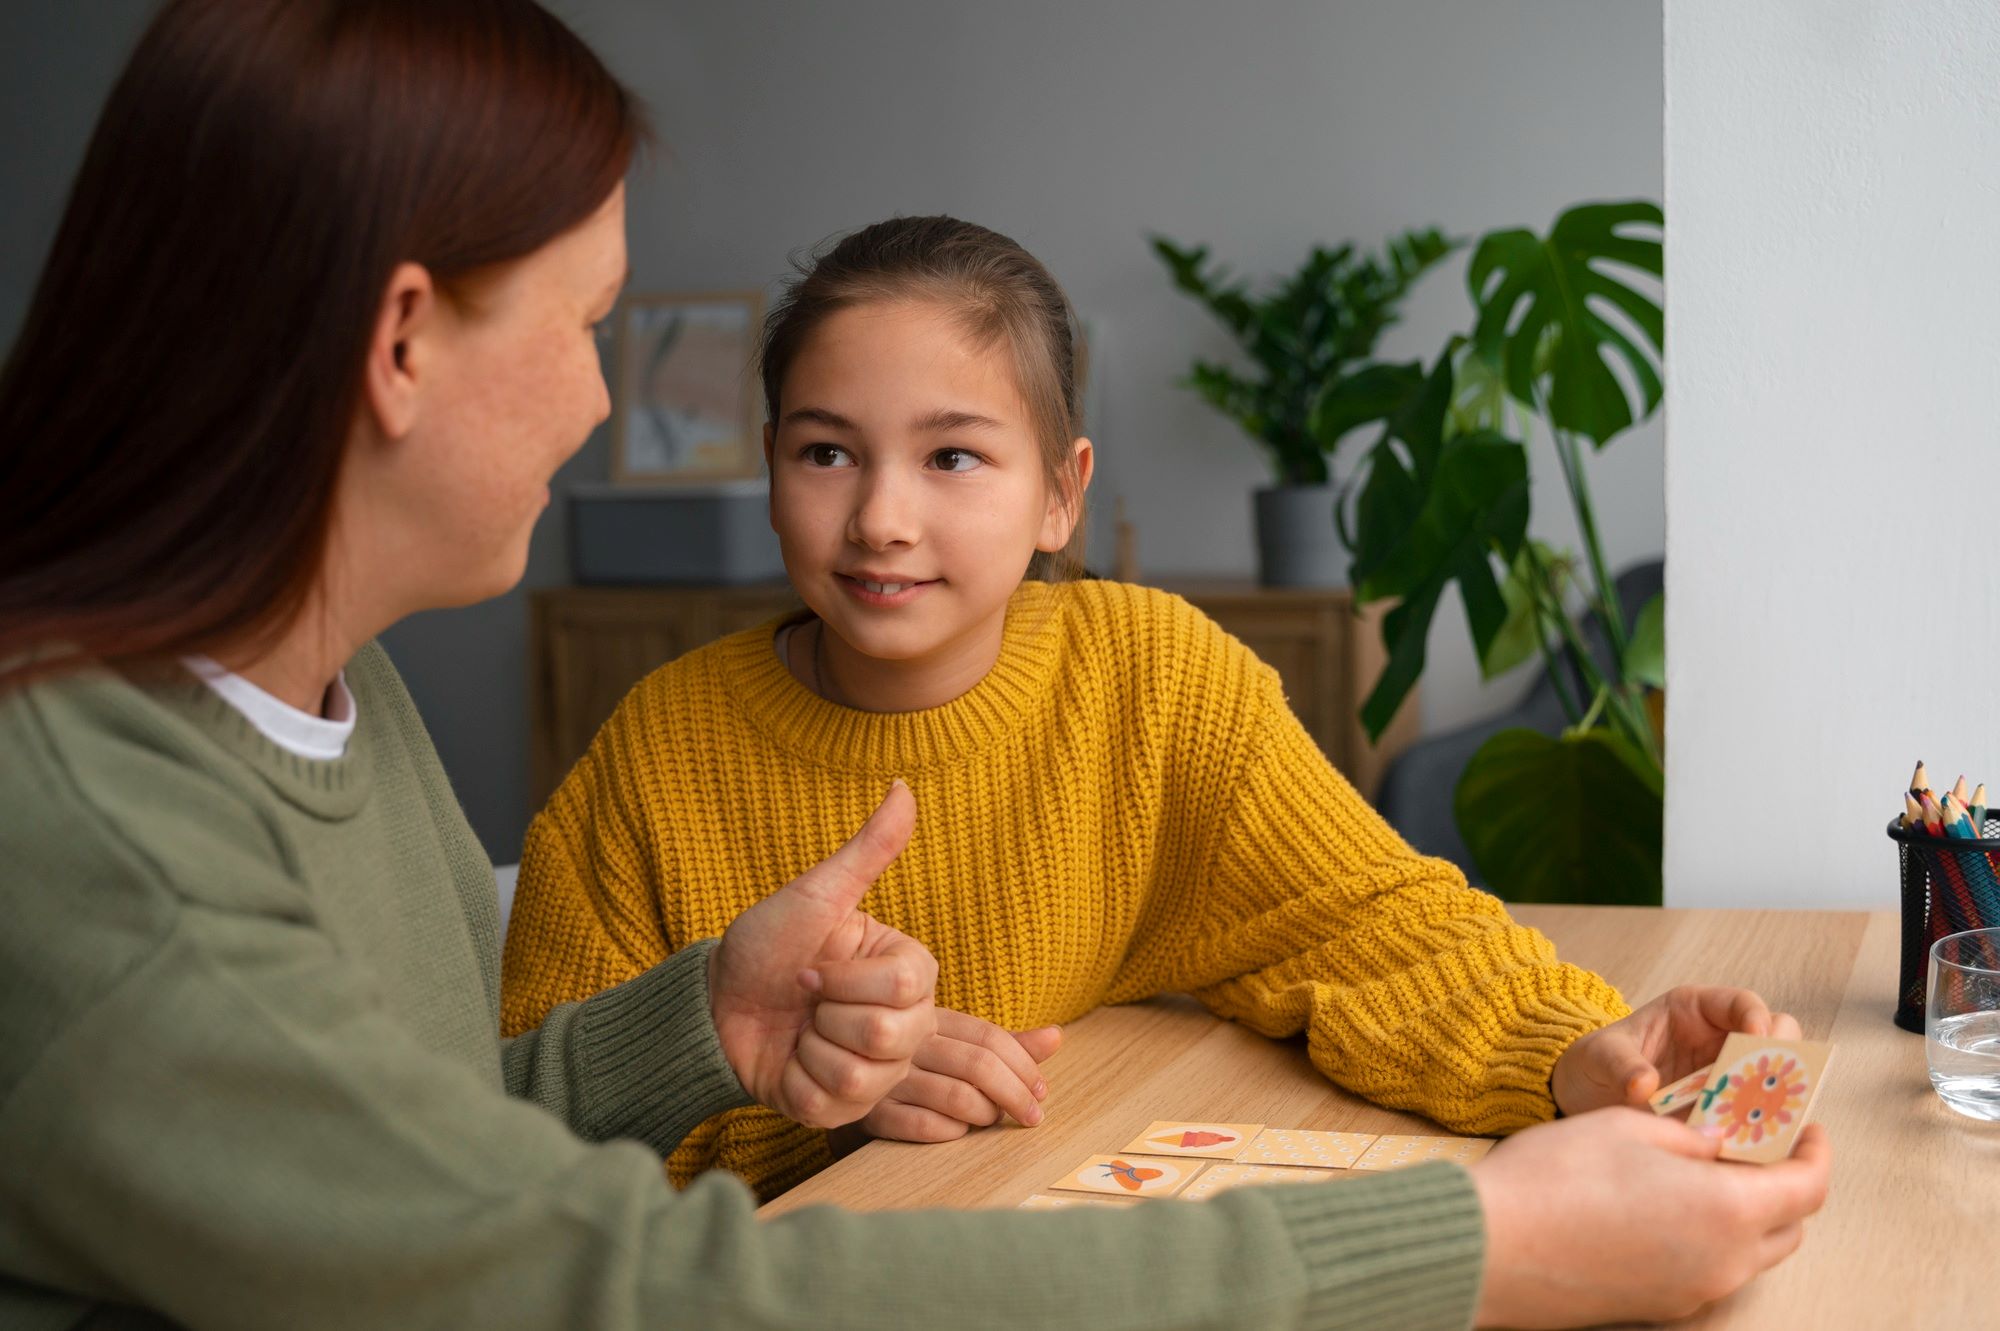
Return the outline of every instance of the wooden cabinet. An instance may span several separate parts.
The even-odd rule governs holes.
[[[711,640],[765,621],[799,604],[786,584],[745,587],[558,587],[533,592],[530,605],[530,710],[533,801],[543,804],[630,687],[653,668]],[[1278,670],[1293,708],[1329,758],[1368,798],[1373,796],[1386,763],[1417,737],[1417,694],[1413,692],[1379,744],[1369,745],[1356,713],[1385,661],[1379,629],[1380,605],[1355,613],[1345,590],[1273,589],[1244,582],[1165,580],[1157,584],[1186,597]]]

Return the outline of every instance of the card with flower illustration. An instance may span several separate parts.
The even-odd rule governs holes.
[[[1327,1169],[1349,1169],[1377,1139],[1377,1134],[1296,1129],[1265,1128],[1236,1159],[1240,1163]]]
[[[1269,1184],[1288,1184],[1336,1181],[1346,1176],[1342,1170],[1272,1165],[1222,1163],[1209,1166],[1177,1196],[1182,1200],[1204,1200],[1236,1187]]]
[[[1662,1088],[1651,1097],[1649,1103],[1655,1114],[1671,1114],[1687,1108],[1694,1104],[1716,1070],[1712,1064],[1687,1075]]]
[[[1765,1164],[1788,1158],[1822,1085],[1833,1053],[1830,1043],[1778,1039],[1739,1032],[1727,1036],[1707,1084],[1699,1093],[1689,1120],[1690,1127],[1719,1126],[1722,1130],[1721,1158]]]
[[[1201,1169],[1201,1164],[1133,1155],[1093,1155],[1049,1186],[1051,1190],[1076,1191],[1130,1197],[1160,1197],[1173,1195]]]
[[[1352,1169],[1383,1171],[1404,1168],[1441,1160],[1469,1164],[1484,1156],[1496,1144],[1492,1139],[1437,1136],[1388,1134],[1382,1136],[1357,1159]]]
[[[1188,1156],[1234,1160],[1263,1128],[1262,1124],[1173,1121],[1156,1121],[1123,1148],[1125,1152],[1164,1156]]]

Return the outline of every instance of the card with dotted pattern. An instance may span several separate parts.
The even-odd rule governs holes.
[[[1339,1170],[1251,1164],[1224,1163],[1210,1166],[1178,1195],[1183,1200],[1202,1200],[1236,1187],[1265,1184],[1287,1184],[1335,1181],[1343,1176]]]
[[[1354,1169],[1383,1171],[1404,1168],[1440,1160],[1469,1164],[1484,1156],[1495,1144],[1492,1139],[1391,1134],[1382,1136],[1355,1161]]]
[[[1268,1128],[1255,1138],[1237,1159],[1239,1163],[1334,1169],[1349,1169],[1377,1139],[1377,1134]]]

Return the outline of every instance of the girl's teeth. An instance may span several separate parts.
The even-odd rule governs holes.
[[[913,584],[881,583],[863,581],[863,586],[872,592],[878,594],[896,594]]]

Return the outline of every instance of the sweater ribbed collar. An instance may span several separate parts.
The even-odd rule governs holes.
[[[184,669],[170,678],[151,680],[145,686],[149,694],[251,768],[282,798],[310,815],[332,822],[352,818],[365,805],[372,781],[372,734],[380,722],[379,709],[357,699],[359,722],[340,759],[312,760],[285,749],[260,732],[245,715]]]
[[[1054,702],[1053,683],[1061,654],[1064,604],[1058,589],[1041,582],[1025,582],[1009,600],[1000,654],[993,668],[971,690],[948,703],[920,711],[889,713],[864,711],[829,702],[802,685],[779,658],[772,640],[784,617],[720,641],[717,662],[722,684],[753,726],[779,746],[820,766],[892,776],[962,759],[985,745],[1017,732]]]

